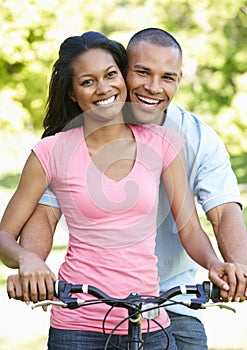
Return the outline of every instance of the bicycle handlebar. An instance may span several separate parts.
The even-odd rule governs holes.
[[[156,317],[155,309],[158,310],[159,306],[170,300],[173,297],[177,295],[196,294],[196,297],[186,301],[173,302],[176,303],[181,304],[193,309],[203,309],[210,306],[218,306],[221,308],[225,308],[235,312],[236,310],[222,303],[212,302],[214,303],[208,303],[209,300],[220,300],[220,290],[216,285],[209,281],[205,281],[201,284],[191,285],[183,285],[172,288],[162,293],[158,297],[142,296],[136,293],[132,293],[127,297],[122,299],[111,297],[99,289],[93,286],[85,284],[76,284],[68,283],[59,279],[54,285],[54,296],[61,301],[54,301],[48,300],[34,304],[32,307],[33,309],[39,306],[46,306],[51,304],[69,308],[70,309],[74,309],[93,301],[87,301],[76,298],[72,298],[71,294],[76,293],[89,294],[95,297],[100,301],[111,306],[118,307],[122,307],[134,311],[140,311],[145,318],[152,319]]]

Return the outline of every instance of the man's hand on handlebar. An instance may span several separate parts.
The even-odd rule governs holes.
[[[222,300],[226,302],[228,301],[241,302],[246,300],[247,296],[247,271],[246,267],[240,264],[232,263],[224,263],[213,267],[209,271],[209,276],[210,280],[221,288],[221,296]]]

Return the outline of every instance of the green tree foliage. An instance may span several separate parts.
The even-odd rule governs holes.
[[[51,47],[47,44],[49,31],[47,31],[55,17],[54,12],[46,6],[48,1],[20,1],[4,0],[1,2],[0,19],[2,26],[0,41],[1,50],[0,67],[1,80],[0,85],[0,121],[6,127],[15,128],[19,129],[23,127],[35,127],[40,126],[40,117],[43,113],[44,103],[44,91],[46,90],[48,70],[51,64]]]
[[[91,0],[51,0],[2,0],[0,6],[1,31],[0,36],[1,53],[0,58],[0,122],[1,128],[16,130],[23,128],[41,128],[47,92],[47,83],[49,79],[52,65],[56,58],[60,44],[67,36],[79,34],[87,30],[98,30],[126,45],[130,37],[135,31],[152,26],[160,27],[173,33],[184,49],[184,77],[180,90],[175,100],[186,108],[199,114],[202,118],[216,129],[223,138],[230,152],[236,154],[247,149],[247,81],[246,65],[247,49],[246,41],[247,35],[247,0],[228,0],[216,2],[212,0],[104,0],[95,2]]]
[[[71,1],[57,0],[2,0],[0,6],[0,17],[1,25],[0,44],[1,48],[0,65],[1,80],[0,85],[0,129],[19,130],[23,128],[42,128],[42,123],[47,93],[47,84],[50,76],[52,64],[57,57],[59,46],[66,37],[79,34],[87,30],[93,30],[100,31],[125,43],[127,42],[126,36],[129,32],[137,30],[139,21],[144,18],[148,26],[151,24],[146,7],[142,9],[143,1],[129,1],[107,0],[95,2],[90,0],[75,0]],[[140,12],[141,17],[137,19]]]

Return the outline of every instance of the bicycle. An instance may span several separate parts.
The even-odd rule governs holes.
[[[102,327],[104,333],[106,337],[106,342],[104,350],[107,350],[109,344],[111,344],[111,338],[115,331],[123,322],[128,321],[128,339],[126,346],[126,350],[144,350],[145,346],[141,330],[141,317],[152,321],[160,326],[167,338],[167,345],[165,350],[169,349],[169,337],[163,327],[155,319],[159,314],[159,308],[169,301],[169,305],[176,304],[180,304],[193,309],[204,309],[212,306],[216,306],[230,310],[235,312],[235,309],[223,303],[213,300],[220,300],[220,289],[211,282],[205,281],[201,284],[176,286],[161,294],[157,297],[146,296],[142,296],[136,293],[131,293],[126,298],[120,299],[112,297],[108,295],[99,289],[93,286],[85,284],[73,284],[58,280],[54,286],[54,296],[60,300],[45,300],[32,305],[32,309],[41,306],[55,305],[72,309],[78,308],[87,305],[92,305],[99,302],[103,302],[111,307],[105,316]],[[114,307],[120,307],[128,310],[128,316],[124,319],[114,328],[110,334],[106,335],[104,328],[105,321],[110,311]],[[170,298],[181,294],[195,294],[197,297],[184,301],[174,301]],[[83,300],[71,297],[73,293],[90,294],[98,299]]]

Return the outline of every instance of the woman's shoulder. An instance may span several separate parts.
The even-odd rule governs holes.
[[[81,127],[79,128],[74,128],[64,131],[58,132],[53,135],[47,136],[42,139],[43,140],[47,140],[47,142],[52,142],[54,140],[65,140],[72,137],[75,137],[76,135],[81,136],[82,132],[82,128]]]
[[[80,139],[82,134],[81,128],[76,128],[65,131],[59,132],[53,135],[47,136],[41,139],[35,146],[36,149],[36,147],[43,148],[50,148],[50,149],[56,145],[58,146],[67,145],[73,140],[74,141],[80,137]]]

